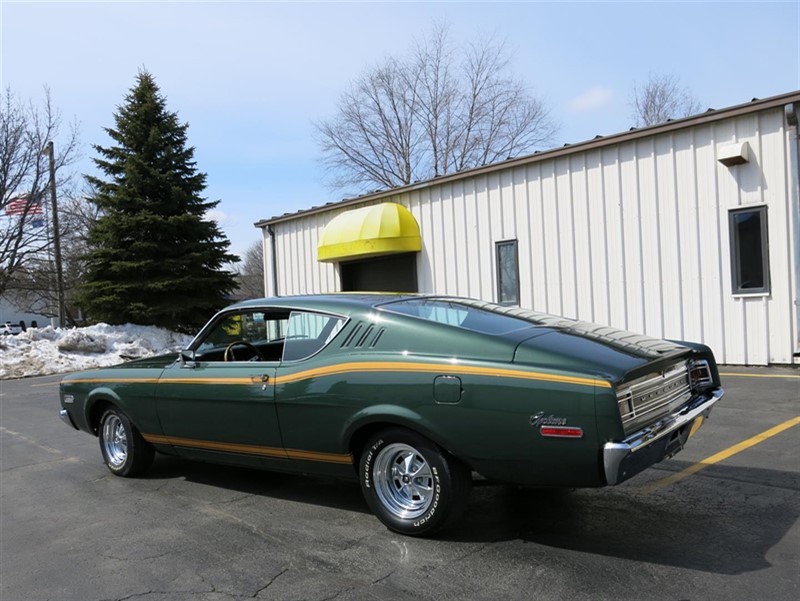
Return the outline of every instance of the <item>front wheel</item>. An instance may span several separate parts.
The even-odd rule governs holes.
[[[381,432],[371,438],[362,452],[359,469],[362,490],[368,504],[375,515],[390,529],[400,533],[415,536],[428,535],[456,520],[466,509],[471,482],[470,471],[457,460],[449,456],[435,444],[414,432],[401,429],[390,429]]]
[[[117,408],[109,408],[101,418],[98,436],[102,455],[105,463],[111,472],[121,477],[132,477],[144,473],[152,464],[154,456],[154,448],[144,440],[140,433],[130,422],[126,415]]]

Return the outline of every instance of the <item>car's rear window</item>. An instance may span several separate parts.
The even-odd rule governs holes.
[[[431,321],[459,327],[486,334],[501,335],[538,325],[532,321],[465,304],[457,301],[440,299],[423,298],[421,299],[405,299],[380,305],[381,309],[392,312],[412,316]]]

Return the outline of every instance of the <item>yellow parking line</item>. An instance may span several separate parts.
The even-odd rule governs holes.
[[[643,487],[642,491],[646,493],[650,493],[679,481],[703,469],[719,462],[741,452],[766,440],[790,428],[800,424],[800,416],[797,416],[744,441],[730,447],[697,463],[690,466],[682,471],[651,483]]]
[[[761,378],[775,378],[796,379],[800,379],[800,375],[776,374],[772,375],[764,374],[750,374],[727,372],[720,372],[720,376],[729,377],[738,377]]]

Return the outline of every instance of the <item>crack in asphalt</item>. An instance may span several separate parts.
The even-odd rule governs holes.
[[[239,496],[236,496],[232,498],[227,500],[217,501],[216,503],[219,505],[228,505],[233,504],[246,499],[248,499],[253,495],[246,493]]]
[[[123,597],[107,598],[100,601],[128,601],[132,599],[140,598],[152,595],[156,595],[160,596],[167,595],[190,595],[190,596],[210,593],[214,593],[215,591],[212,586],[212,590],[183,590],[167,591],[149,590],[144,592],[134,593]]]
[[[256,591],[250,598],[257,598],[260,594],[271,586],[279,577],[288,572],[290,568],[285,568],[274,576],[268,581],[266,585]]]
[[[199,510],[212,516],[230,521],[245,527],[252,532],[266,541],[274,543],[282,543],[283,541],[278,537],[268,534],[255,525],[250,522],[225,511],[223,511],[212,506],[200,507]]]
[[[372,533],[370,533],[356,539],[347,545],[341,548],[339,552],[347,551],[355,547],[368,538],[372,537]]]
[[[491,546],[495,542],[490,542],[480,545],[477,549],[473,549],[468,552],[445,563],[444,565],[450,565],[461,561],[471,556],[479,553]]]
[[[166,556],[170,555],[172,551],[167,551],[155,555],[139,557],[120,557],[109,554],[104,554],[104,557],[111,560],[123,562],[134,561],[146,561],[155,559],[159,559]]]
[[[374,585],[379,583],[382,582],[390,577],[396,572],[398,568],[396,567],[390,571],[385,575],[377,579],[372,581],[371,584]]]

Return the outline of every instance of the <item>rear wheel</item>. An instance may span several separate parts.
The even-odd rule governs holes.
[[[466,508],[471,482],[471,475],[468,469],[456,459],[451,457],[436,445],[415,432],[401,429],[389,429],[379,433],[369,440],[362,453],[359,470],[362,489],[368,504],[377,517],[391,530],[413,536],[428,535],[456,520]]]
[[[98,436],[102,455],[105,463],[111,472],[121,477],[130,477],[142,474],[149,468],[153,461],[155,451],[151,445],[145,441],[139,432],[130,422],[126,415],[117,408],[109,408],[101,418]]]

